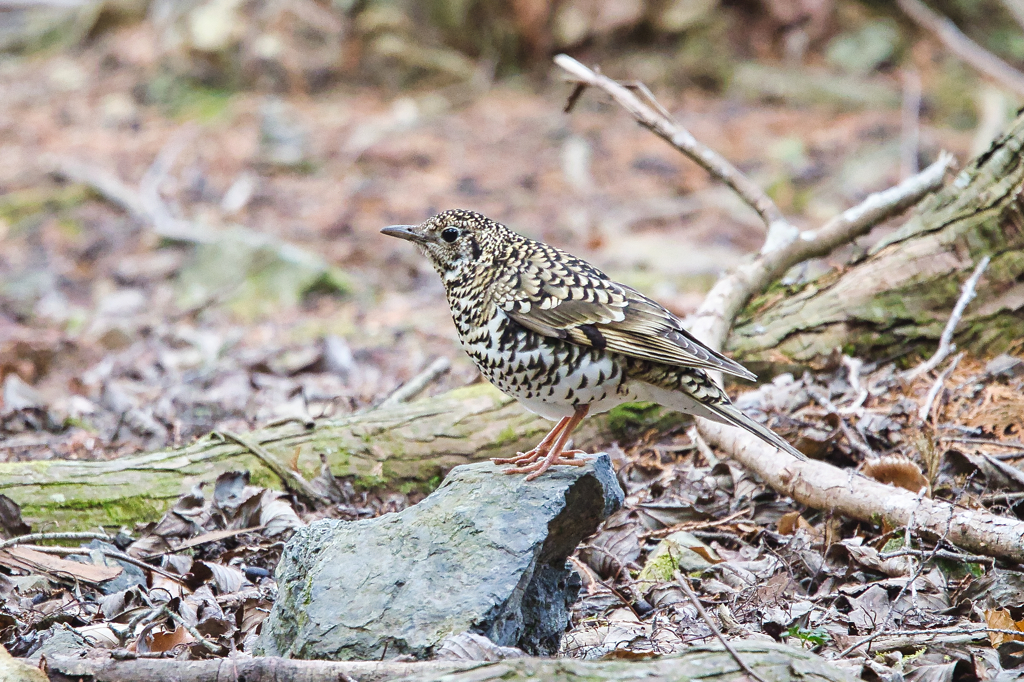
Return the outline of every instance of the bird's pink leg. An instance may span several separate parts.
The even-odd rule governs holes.
[[[516,457],[508,458],[491,458],[492,462],[497,465],[502,464],[514,464],[518,466],[526,465],[534,462],[540,458],[546,456],[555,440],[571,419],[570,417],[562,417],[557,423],[542,440],[536,447],[525,453],[518,452]]]
[[[565,425],[544,459],[525,466],[518,465],[505,471],[506,474],[512,474],[527,473],[526,481],[532,481],[542,474],[553,465],[585,466],[586,462],[578,459],[563,457],[565,445],[574,429],[585,417],[589,410],[589,405],[584,405],[576,408],[575,412]],[[583,451],[569,451],[574,455]]]

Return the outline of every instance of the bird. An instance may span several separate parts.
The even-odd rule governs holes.
[[[583,466],[582,450],[566,449],[571,433],[587,415],[604,412],[626,402],[645,401],[740,428],[800,460],[807,458],[787,441],[737,408],[708,373],[716,371],[754,381],[755,374],[695,338],[669,310],[631,287],[615,281],[593,265],[562,250],[521,235],[502,224],[473,211],[452,208],[415,225],[394,225],[381,229],[382,234],[413,242],[439,272],[461,344],[484,376],[501,391],[519,401],[528,410],[557,423],[535,448],[510,458],[491,458],[496,465],[512,465],[504,473],[525,474],[529,482],[556,465]]]

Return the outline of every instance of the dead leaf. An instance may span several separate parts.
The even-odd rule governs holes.
[[[904,456],[900,455],[891,455],[865,461],[862,471],[866,476],[882,483],[900,487],[914,493],[918,493],[922,489],[927,490],[930,497],[930,486],[927,479],[917,464]]]
[[[785,514],[780,517],[777,523],[777,529],[780,534],[785,535],[794,535],[798,529],[803,529],[807,531],[812,531],[812,526],[802,516],[799,512],[793,511]]]
[[[465,632],[459,634],[447,636],[439,646],[436,656],[437,660],[474,661],[483,661],[490,662],[502,660],[509,658],[517,658],[526,656],[525,652],[515,647],[499,646],[486,637],[475,633]]]
[[[139,638],[137,648],[140,653],[161,653],[169,651],[180,645],[187,644],[195,641],[195,638],[183,627],[177,627],[173,630],[169,631],[164,630],[158,631],[152,631]]]
[[[22,519],[20,506],[11,499],[5,495],[0,494],[0,537],[7,539],[30,533],[31,529]]]
[[[0,565],[31,572],[42,571],[53,574],[69,576],[87,582],[95,584],[101,583],[119,576],[124,570],[119,566],[101,566],[89,563],[83,563],[65,559],[26,548],[15,546],[0,551]]]
[[[988,632],[992,648],[997,648],[1002,644],[1009,641],[1024,641],[1024,620],[1019,621],[1015,621],[1007,609],[994,609],[983,612],[988,628],[1003,630],[1020,631],[1022,635],[1014,635],[1002,632]]]
[[[248,598],[243,603],[242,607],[238,613],[238,629],[243,633],[243,637],[248,637],[249,635],[258,634],[258,629],[262,622],[269,616],[273,603],[272,601],[260,598]]]
[[[212,582],[220,594],[227,594],[238,591],[246,581],[244,574],[236,568],[210,562],[201,561],[192,563],[191,571],[186,577],[185,584],[193,590],[199,590],[205,583]]]

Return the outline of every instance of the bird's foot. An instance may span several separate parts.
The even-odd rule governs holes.
[[[546,456],[547,450],[542,450],[538,447],[530,450],[526,453],[518,452],[515,457],[507,458],[491,458],[492,463],[496,465],[511,464],[518,466],[525,466],[535,462],[542,457]]]
[[[586,461],[574,457],[579,454],[587,454],[581,450],[571,450],[569,451],[563,451],[558,457],[545,457],[542,461],[527,462],[508,468],[503,472],[508,475],[521,474],[528,474],[525,481],[532,481],[541,475],[552,466],[557,465],[576,466],[578,467],[586,465]]]

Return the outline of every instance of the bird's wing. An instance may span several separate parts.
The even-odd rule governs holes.
[[[631,288],[613,281],[588,263],[538,242],[533,253],[519,269],[500,278],[492,292],[494,303],[521,325],[538,333],[563,339],[581,345],[603,348],[641,359],[667,364],[716,370],[752,380],[756,376],[737,363],[707,347],[683,328],[681,321],[664,307]]]

